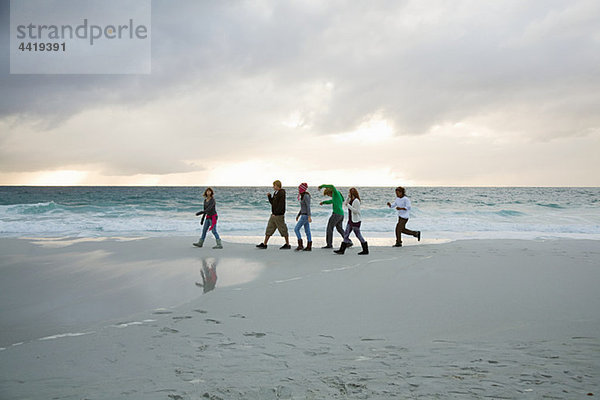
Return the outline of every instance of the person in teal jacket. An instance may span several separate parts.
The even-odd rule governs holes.
[[[320,205],[329,204],[333,204],[333,212],[328,221],[326,232],[326,245],[322,248],[327,249],[333,248],[333,229],[335,227],[339,234],[344,238],[343,222],[344,216],[343,205],[344,199],[341,193],[336,189],[334,185],[324,184],[317,187],[320,190],[325,187],[324,195],[332,197],[332,199],[321,202]],[[347,247],[352,246],[352,242],[347,243]]]

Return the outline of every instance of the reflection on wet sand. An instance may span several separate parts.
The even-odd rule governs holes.
[[[189,267],[193,267],[197,270],[198,262],[201,262],[200,273],[202,280],[198,281],[194,279],[195,286],[202,287],[204,293],[214,290],[218,279],[218,289],[244,284],[253,280],[258,276],[265,267],[263,263],[258,262],[241,258],[223,257],[204,257],[196,259]],[[190,275],[188,275],[187,282],[189,286]],[[218,276],[217,273],[217,265],[218,267]],[[196,276],[197,272],[193,275]]]
[[[219,260],[212,258],[206,258],[202,260],[202,268],[200,272],[202,277],[202,283],[196,281],[196,286],[203,287],[203,292],[206,293],[215,289],[216,284],[217,280],[217,275],[216,268]]]
[[[0,263],[2,274],[0,281],[0,318],[3,323],[0,329],[0,348],[16,343],[68,333],[78,333],[105,321],[122,326],[131,323],[130,317],[141,312],[156,310],[168,310],[201,297],[203,293],[194,283],[201,282],[205,291],[215,290],[217,282],[217,264],[219,290],[242,286],[257,278],[266,267],[262,262],[242,257],[213,257],[190,250],[182,253],[179,239],[99,240],[69,240],[62,238],[44,241],[58,245],[44,246],[30,240],[6,239],[0,242]],[[202,279],[199,275],[200,269],[204,275]]]

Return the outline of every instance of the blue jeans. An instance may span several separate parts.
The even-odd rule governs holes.
[[[294,229],[294,231],[296,235],[299,240],[302,239],[300,232],[301,227],[304,226],[305,231],[308,243],[312,241],[310,228],[310,224],[308,220],[308,216],[306,215],[301,215],[299,220],[296,225]]]
[[[201,240],[205,240],[208,230],[212,224],[212,219],[206,218],[203,225],[203,229],[202,233]],[[211,231],[215,237],[215,239],[219,239],[220,241],[219,233],[218,235],[216,224],[215,225]]]
[[[365,243],[366,241],[363,237],[360,231],[360,228],[361,222],[358,222],[357,225],[352,225],[349,221],[346,226],[346,228],[344,234],[343,242],[350,243],[352,242],[349,238],[351,232],[354,232],[355,236],[358,238],[361,243]]]

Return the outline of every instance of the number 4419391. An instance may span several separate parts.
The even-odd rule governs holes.
[[[24,51],[66,51],[66,46],[65,42],[61,43],[39,43],[35,42],[31,43],[31,42],[26,43],[22,41],[18,48],[19,50]]]

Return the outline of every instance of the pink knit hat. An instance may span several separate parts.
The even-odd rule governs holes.
[[[300,196],[301,194],[306,192],[308,188],[308,184],[306,183],[301,183],[298,188],[299,193],[298,196],[298,200],[300,200]]]

